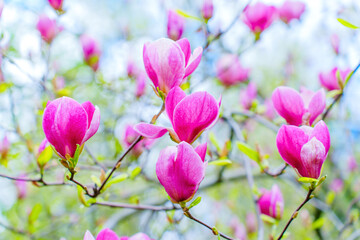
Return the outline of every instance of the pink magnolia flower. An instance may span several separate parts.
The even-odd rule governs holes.
[[[123,137],[123,141],[128,148],[139,136],[140,136],[138,132],[135,131],[132,125],[126,125],[124,135]],[[143,151],[143,141],[145,140],[143,140],[136,144],[132,150],[132,153],[137,157],[141,155]]]
[[[236,218],[232,218],[230,222],[230,227],[234,233],[234,237],[235,236],[237,240],[246,240],[247,238],[246,229],[244,225]]]
[[[248,85],[244,90],[243,88],[240,92],[240,102],[244,109],[249,110],[252,106],[253,101],[256,99],[257,93],[257,87],[255,83],[252,82],[248,84]]]
[[[250,69],[246,68],[244,68],[241,64],[237,55],[233,54],[224,54],[218,61],[216,65],[216,70],[217,76],[224,85],[228,87],[243,82],[247,80],[249,75]]]
[[[303,2],[297,1],[286,0],[281,7],[278,8],[278,14],[280,18],[283,22],[288,23],[294,19],[298,19],[298,21],[303,13],[304,13],[306,6]]]
[[[138,133],[145,137],[152,139],[159,138],[169,131],[171,136],[174,141],[179,142],[184,141],[192,144],[201,134],[205,130],[209,128],[215,123],[218,118],[221,101],[218,103],[215,98],[206,92],[196,92],[190,95],[186,96],[186,93],[180,87],[174,87],[169,93],[165,101],[165,108],[168,116],[173,127],[172,129],[145,123],[139,123],[134,128]]]
[[[352,70],[350,69],[340,70],[339,68],[335,67],[329,72],[323,72],[319,74],[319,78],[321,85],[325,87],[326,89],[330,91],[335,90],[340,90],[340,88],[337,77],[336,76],[337,71],[339,71],[342,82],[345,82],[346,78],[348,75]]]
[[[274,6],[270,6],[265,4],[261,2],[258,2],[253,5],[248,6],[244,11],[243,19],[244,23],[248,26],[253,33],[259,36],[264,30],[268,28],[275,19],[276,17],[276,9]]]
[[[106,228],[106,229],[101,230],[99,234],[97,235],[96,240],[120,240],[120,239],[115,232],[114,232],[110,229]],[[88,231],[87,230],[84,236],[83,240],[95,240],[95,239],[92,234]]]
[[[192,55],[189,41],[185,38],[179,40],[175,42],[169,39],[162,38],[153,42],[145,44],[143,50],[143,59],[145,68],[148,76],[152,81],[156,90],[158,89],[166,95],[172,88],[180,85],[186,77],[190,75],[195,70],[199,64],[202,56],[202,48],[200,47],[196,48]]]
[[[130,77],[135,77],[137,75],[138,71],[137,67],[133,60],[129,60],[127,64],[127,75]]]
[[[85,142],[97,132],[100,122],[100,112],[99,108],[88,101],[81,104],[73,99],[67,97],[63,97],[54,100],[48,103],[44,111],[43,120],[43,128],[46,138],[55,149],[58,155],[63,159],[73,158],[78,144],[82,147]]]
[[[330,146],[330,134],[325,122],[321,121],[316,124],[314,128],[307,126],[296,127],[296,126],[283,125],[280,129],[277,135],[276,142],[278,150],[282,158],[290,165],[294,168],[301,177],[305,177],[318,179],[321,173],[322,166],[327,156]]]
[[[99,61],[101,53],[100,47],[98,42],[90,36],[84,34],[80,37],[80,41],[82,46],[84,57],[84,59],[87,65],[88,65],[94,70],[92,71],[97,71],[97,70],[99,66]]]
[[[0,0],[0,18],[1,16],[3,11],[4,5],[4,0]]]
[[[337,55],[339,54],[339,50],[340,40],[338,35],[334,33],[335,34],[332,34],[330,38],[331,44],[332,47],[334,51]]]
[[[53,78],[52,83],[53,87],[55,91],[58,91],[64,88],[65,86],[65,81],[64,77],[60,76],[57,76]]]
[[[145,94],[146,86],[146,74],[144,72],[140,72],[136,77],[136,90],[135,94],[137,98],[139,98]]]
[[[167,26],[167,34],[169,38],[175,41],[179,40],[182,37],[185,25],[185,21],[184,17],[180,16],[179,14],[172,10],[168,10],[168,16],[167,14],[168,19]]]
[[[351,172],[357,171],[355,170],[359,167],[358,166],[357,162],[354,156],[351,156],[348,160],[348,170]]]
[[[18,199],[24,199],[27,195],[27,185],[26,181],[24,181],[16,180],[15,183],[15,187],[16,185]],[[22,174],[18,176],[20,177],[18,178],[26,178],[26,174]]]
[[[56,36],[62,29],[62,28],[57,26],[56,20],[50,19],[47,15],[43,14],[39,16],[39,17],[37,25],[37,28],[40,33],[43,40],[47,42],[47,43],[51,43],[52,41]]]
[[[6,159],[10,149],[11,144],[9,140],[8,139],[7,135],[5,135],[0,143],[0,151],[1,159]]]
[[[249,234],[253,233],[257,231],[257,223],[256,216],[253,212],[249,212],[248,214],[247,212],[246,219],[246,227],[247,231]]]
[[[177,203],[191,200],[198,188],[205,175],[205,168],[207,164],[204,162],[207,148],[207,143],[201,144],[194,150],[192,146],[186,142],[182,142],[176,147],[171,146],[161,150],[156,166],[156,174],[162,186],[163,186],[173,202]]]
[[[283,117],[289,124],[298,126],[302,124],[307,124],[311,125],[314,121],[324,110],[326,106],[326,100],[325,93],[323,89],[318,90],[317,92],[313,92],[305,88],[302,88],[300,94],[295,90],[289,87],[279,86],[281,87],[276,88],[272,94],[272,98],[273,104],[275,108],[279,115]]]
[[[201,13],[202,15],[205,20],[209,20],[213,15],[214,6],[213,5],[213,1],[211,0],[204,0],[203,3],[202,7],[201,8]]]
[[[53,9],[60,11],[62,10],[63,0],[48,0],[49,3]]]
[[[260,190],[262,194],[257,203],[259,204],[260,210],[261,213],[271,217],[275,219],[281,219],[282,215],[283,215],[284,203],[283,197],[280,189],[276,184],[274,185],[273,185],[271,190],[263,189]]]

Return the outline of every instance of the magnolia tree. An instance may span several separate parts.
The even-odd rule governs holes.
[[[91,1],[50,0],[46,1],[1,1],[1,49],[0,96],[2,101],[0,130],[2,136],[0,146],[0,239],[74,239],[95,240],[207,239],[356,239],[360,236],[358,171],[360,110],[357,103],[359,99],[358,56],[353,43],[358,35],[356,22],[360,6],[356,1],[352,4],[288,0],[279,2],[261,1],[178,1],[176,6],[164,1]]]

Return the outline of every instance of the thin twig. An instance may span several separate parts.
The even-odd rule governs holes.
[[[343,92],[339,94],[335,97],[333,101],[327,108],[325,112],[322,116],[322,120],[326,120],[324,119],[326,118],[333,107],[341,98],[343,96],[344,90],[343,91]],[[352,75],[350,75],[345,87],[346,89],[346,87],[349,83],[354,74],[357,72],[360,67],[360,62],[356,67],[353,72],[349,73]]]
[[[314,188],[312,187],[310,187],[307,195],[305,199],[298,207],[293,213],[291,217],[285,226],[280,235],[277,239],[278,240],[282,239],[283,236],[287,229],[290,225],[293,220],[297,217],[299,211],[313,196],[311,195],[314,190]]]
[[[91,158],[95,164],[95,165],[100,166],[105,172],[107,169],[103,164],[99,162],[95,156],[93,155],[89,148],[85,145],[85,150]]]
[[[93,205],[105,206],[113,208],[126,208],[140,210],[162,211],[180,210],[181,208],[174,206],[156,206],[148,205],[132,204],[122,203],[104,202],[97,202],[92,204]]]
[[[247,4],[246,4],[244,8],[243,8],[239,11],[238,12],[232,21],[228,26],[227,28],[222,31],[218,32],[212,39],[207,38],[207,41],[204,47],[203,47],[205,51],[208,47],[209,47],[211,43],[212,43],[216,40],[220,39],[220,37],[229,31],[239,19],[241,15],[251,3],[252,1],[253,0],[249,0]]]
[[[141,141],[143,137],[141,136],[140,136],[136,138],[136,139],[126,150],[120,157],[116,163],[111,170],[107,177],[102,184],[94,193],[91,197],[97,197],[101,192],[101,191],[104,187],[108,181],[112,176],[112,175],[116,170],[116,169],[120,167],[122,161],[127,155],[135,146],[137,143]],[[161,108],[159,112],[155,115],[153,117],[151,121],[150,120],[150,124],[154,124],[156,121],[164,111],[165,109],[165,103],[163,103]]]
[[[190,213],[188,209],[184,209],[184,215],[190,219],[204,226],[212,231],[214,235],[219,235],[224,238],[229,240],[233,240],[234,239],[218,231],[217,230],[215,227],[212,227],[207,224],[196,218]]]
[[[37,185],[38,187],[47,186],[53,186],[68,185],[67,183],[63,182],[45,182],[43,178],[34,179],[30,178],[22,178],[14,177],[2,174],[0,174],[0,175],[1,178],[5,178],[10,180],[21,181],[37,183],[41,183],[43,185]]]
[[[24,231],[24,230],[17,229],[4,224],[5,223],[0,222],[0,226],[1,226],[7,230],[17,234],[24,235],[29,235],[29,233]]]
[[[277,177],[283,174],[288,165],[286,164],[284,164],[284,165],[280,167],[276,170],[274,171],[270,171],[267,169],[262,169],[263,172],[268,175],[273,177]]]
[[[274,132],[277,133],[279,129],[280,128],[265,118],[257,114],[250,111],[244,110],[240,112],[235,112],[230,115],[240,115],[248,117],[253,119],[269,129]]]

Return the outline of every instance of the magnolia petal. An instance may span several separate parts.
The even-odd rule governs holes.
[[[138,233],[134,235],[127,239],[130,240],[151,240],[150,237],[149,238],[146,234],[142,233]]]
[[[190,43],[187,38],[183,38],[181,39],[175,42],[177,42],[177,43],[180,47],[184,54],[185,58],[185,66],[187,66],[189,60],[191,55],[191,50]]]
[[[173,113],[176,106],[182,99],[186,97],[186,93],[179,87],[175,87],[171,90],[170,90],[165,100],[165,108],[168,116],[172,124],[173,124]]]
[[[330,134],[327,126],[324,121],[322,121],[322,120],[318,122],[313,129],[313,130],[309,136],[309,140],[310,139],[314,137],[321,142],[325,148],[326,153],[328,153],[330,146],[331,141],[330,138]]]
[[[205,158],[207,150],[207,144],[206,142],[202,144],[201,144],[195,148],[195,150],[198,154],[204,163],[205,159]]]
[[[312,124],[317,117],[323,112],[326,107],[326,98],[325,91],[322,89],[318,90],[311,99],[310,101],[308,110],[310,114],[310,118],[309,123],[311,126]]]
[[[92,234],[91,234],[89,230],[87,230],[84,236],[83,240],[95,240],[95,239]]]
[[[304,103],[299,93],[293,89],[288,87],[281,86],[275,89],[272,95],[272,99],[274,107],[280,116],[282,116],[289,124],[298,126],[302,124],[302,117],[305,112]]]
[[[162,136],[168,132],[168,129],[164,127],[154,125],[146,123],[139,123],[134,126],[134,130],[141,135],[147,138],[153,139],[162,137]]]
[[[147,45],[151,43],[145,43],[143,49],[143,60],[145,69],[148,76],[152,81],[156,89],[159,85],[158,80],[156,72],[152,66],[152,62],[158,61],[157,60],[156,58],[152,58],[152,60],[147,52]]]
[[[105,228],[107,229],[103,229],[98,235],[96,239],[97,240],[120,240],[120,239],[115,232],[114,233],[111,229]]]
[[[297,169],[299,174],[303,177],[313,178],[318,179],[320,175],[323,163],[324,163],[327,153],[326,153],[324,145],[318,140],[314,137],[310,140],[310,141],[303,145],[302,149],[300,154],[302,163],[302,167]]]
[[[276,142],[278,150],[281,156],[284,160],[286,162],[294,168],[298,169],[302,167],[301,159],[300,155],[301,149],[304,144],[308,142],[309,137],[303,129],[295,126],[287,125],[283,125],[279,130],[276,138]]]
[[[215,98],[206,92],[196,92],[186,97],[178,103],[174,110],[173,117],[173,124],[174,130],[181,141],[185,141],[191,143],[197,138],[199,134],[207,128],[217,119],[219,111],[218,103]]]
[[[203,50],[202,47],[197,47],[199,48],[196,48],[191,56],[187,65],[186,66],[184,78],[185,78],[191,74],[193,73],[200,63],[202,55]]]
[[[88,117],[88,128],[81,145],[84,143],[96,133],[99,127],[100,123],[100,111],[98,107],[93,105],[91,102],[86,102],[82,104],[82,105],[87,113]]]

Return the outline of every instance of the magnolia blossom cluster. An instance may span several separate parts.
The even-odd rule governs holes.
[[[217,99],[206,91],[201,91],[188,94],[180,87],[198,67],[202,57],[203,49],[199,46],[192,51],[189,40],[182,38],[184,29],[185,19],[176,12],[169,9],[167,32],[169,38],[163,38],[145,44],[143,48],[143,59],[145,72],[138,69],[130,60],[127,67],[128,76],[137,80],[136,97],[143,96],[147,77],[152,81],[154,92],[161,98],[168,120],[168,126],[163,126],[141,122],[133,126],[127,124],[123,139],[126,146],[132,147],[132,153],[136,156],[140,155],[147,143],[151,144],[153,139],[157,139],[169,133],[170,138],[178,145],[165,147],[160,153],[156,165],[156,176],[173,203],[183,204],[193,198],[205,176],[207,144],[197,142],[202,133],[213,126],[219,118],[221,102],[221,97]],[[320,178],[324,161],[327,157],[330,147],[330,135],[327,126],[320,118],[326,107],[325,91],[321,88],[315,92],[302,87],[299,92],[291,87],[281,86],[273,91],[271,99],[266,100],[266,114],[269,119],[273,119],[276,111],[288,123],[281,126],[276,136],[276,145],[282,159],[293,168],[299,176],[314,179]],[[46,137],[39,147],[38,156],[50,144],[61,159],[61,163],[73,173],[78,157],[87,141],[98,131],[100,123],[100,109],[88,101],[81,104],[69,97],[63,97],[48,102],[44,111],[42,125]],[[287,24],[294,19],[299,19],[306,8],[302,2],[286,1],[281,7],[269,6],[260,2],[245,8],[242,18],[245,23],[257,37],[278,17]],[[244,110],[251,110],[257,97],[257,85],[249,79],[250,69],[243,66],[237,55],[225,54],[216,62],[216,73],[218,78],[226,88],[246,82],[248,86],[240,91],[240,104]],[[284,201],[279,185],[273,185],[271,190],[261,188],[257,203],[261,213],[277,220],[282,218],[284,206]],[[85,62],[94,72],[98,70],[101,53],[99,43],[90,36],[82,35],[80,39]],[[321,73],[319,77],[321,84],[330,91],[340,89],[351,70],[342,71],[335,68],[329,73]],[[61,30],[54,21],[43,15],[39,18],[37,27],[45,41],[50,44]],[[97,235],[96,239],[121,240],[151,240],[146,234],[139,233],[131,237],[120,237],[110,229],[104,229]],[[200,13],[207,22],[213,15],[213,4],[211,0],[205,0]],[[48,1],[56,11],[62,11],[63,1]],[[95,240],[94,236],[87,230],[83,240]],[[19,198],[26,194],[19,183]],[[143,139],[135,144],[140,135]]]
[[[329,131],[324,121],[320,121],[316,123],[315,127],[310,127],[316,121],[325,109],[326,105],[325,93],[323,89],[313,92],[307,89],[302,88],[300,93],[291,88],[282,86],[275,89],[272,95],[272,101],[277,112],[286,120],[289,125],[283,125],[278,132],[276,140],[277,147],[281,156],[287,164],[291,165],[301,177],[319,179],[323,164],[327,156],[330,146],[330,136]]]
[[[261,2],[256,3],[247,7],[244,12],[242,18],[244,22],[255,35],[257,40],[259,38],[261,33],[271,25],[273,21],[279,18],[288,25],[291,21],[295,19],[299,19],[305,10],[305,4],[299,1],[286,0],[282,6],[278,7],[267,5]]]
[[[168,147],[161,151],[156,167],[156,173],[159,180],[174,203],[179,203],[188,201],[193,197],[205,175],[205,169],[206,165],[205,158],[207,147],[206,143],[200,144],[194,149],[192,145],[201,134],[205,130],[213,126],[218,118],[221,101],[217,101],[213,96],[206,92],[196,92],[188,95],[179,87],[187,77],[196,69],[200,62],[202,54],[202,47],[196,48],[192,55],[189,41],[186,39],[181,39],[175,42],[169,39],[160,39],[152,43],[145,44],[144,49],[144,63],[147,74],[152,81],[157,93],[164,98],[164,106],[172,128],[165,127],[144,123],[135,124],[134,130],[144,137],[151,139],[155,139],[161,137],[168,132],[172,140],[180,144],[176,147]]]

